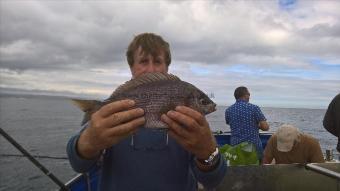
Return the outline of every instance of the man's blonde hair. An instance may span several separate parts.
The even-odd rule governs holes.
[[[143,53],[152,55],[155,59],[163,50],[165,58],[165,63],[169,66],[171,62],[171,56],[169,43],[165,41],[162,37],[153,33],[143,33],[134,37],[132,41],[129,45],[126,54],[127,60],[130,67],[132,67],[132,66],[134,62],[134,53],[140,46]]]

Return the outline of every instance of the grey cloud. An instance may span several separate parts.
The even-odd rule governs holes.
[[[70,67],[86,67],[111,65],[125,60],[125,51],[128,43],[132,38],[134,34],[138,34],[143,28],[155,32],[159,31],[163,36],[168,37],[177,60],[203,63],[208,64],[221,64],[228,65],[241,63],[234,59],[240,53],[249,57],[257,58],[275,56],[279,54],[290,54],[298,52],[313,54],[319,51],[320,44],[301,43],[309,40],[302,36],[307,31],[297,31],[297,39],[292,39],[280,48],[266,44],[257,37],[256,30],[264,26],[256,26],[253,22],[262,20],[267,28],[275,28],[286,29],[281,21],[276,21],[272,14],[262,16],[258,19],[250,18],[247,22],[246,18],[253,14],[246,14],[244,19],[230,13],[240,14],[228,7],[229,3],[213,2],[224,9],[214,9],[212,5],[206,10],[210,11],[219,10],[219,13],[207,12],[213,14],[211,18],[193,19],[193,8],[181,12],[181,6],[190,6],[191,2],[178,2],[176,12],[169,15],[165,9],[163,15],[161,8],[166,8],[167,5],[176,7],[176,3],[158,3],[146,2],[133,4],[129,3],[95,3],[91,2],[75,3],[71,2],[66,4],[54,2],[43,3],[39,2],[27,3],[25,7],[15,10],[20,3],[15,4],[7,3],[2,10],[2,18],[0,33],[1,47],[8,47],[20,40],[30,41],[33,46],[33,54],[29,56],[13,55],[18,59],[12,59],[7,55],[1,52],[1,67],[18,70],[34,69],[38,70],[59,69]],[[336,52],[339,48],[337,43],[329,44],[314,38],[316,41],[322,44],[321,52],[327,53]],[[244,10],[254,10],[255,16],[261,14],[251,7],[256,5],[252,4],[247,6],[243,6]],[[327,28],[327,34],[336,34],[339,28]],[[211,30],[205,29],[206,25],[211,25]],[[236,10],[241,10],[242,6],[235,4],[230,5],[240,6]],[[318,32],[322,35],[326,32]]]
[[[297,32],[302,36],[302,35],[306,37],[308,36],[314,38],[322,37],[325,38],[340,38],[340,22],[336,23],[337,24],[332,25],[328,23],[318,24],[310,28],[306,29],[301,29],[301,30]]]
[[[40,4],[30,9],[30,3],[27,9],[16,11],[10,6],[3,7],[1,12],[2,19],[0,31],[1,44],[1,48],[5,49],[15,44],[19,41],[23,41],[30,42],[29,50],[33,53],[29,55],[9,55],[5,52],[1,50],[1,67],[16,70],[36,69],[38,70],[62,68],[72,66],[90,67],[92,65],[104,65],[111,64],[116,61],[121,61],[125,59],[124,55],[128,39],[132,36],[124,35],[125,31],[120,29],[119,22],[117,25],[109,20],[103,19],[100,22],[82,19],[92,18],[100,18],[100,12],[95,12],[85,18],[79,18],[71,13],[64,15],[62,11],[58,13],[51,11],[49,7]]]
[[[257,56],[274,54],[274,50],[270,47],[252,43],[244,44],[233,42],[211,42],[208,38],[205,42],[204,40],[188,44],[181,43],[176,41],[173,50],[178,60],[210,64],[223,64],[227,65],[236,64],[240,62],[235,62],[234,58],[241,53],[244,55]]]

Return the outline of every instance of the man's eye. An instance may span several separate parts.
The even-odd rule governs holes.
[[[156,62],[154,63],[161,64],[165,63],[165,61],[161,59],[159,59],[154,61]]]

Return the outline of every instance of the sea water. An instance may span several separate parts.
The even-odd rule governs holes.
[[[37,156],[47,156],[42,158],[37,158],[38,161],[63,182],[66,182],[77,174],[71,168],[66,155],[66,145],[69,138],[80,130],[80,123],[83,114],[69,99],[60,97],[36,96],[12,95],[0,95],[0,127],[9,134],[31,154]],[[59,187],[46,176],[25,157],[20,157],[21,153],[14,148],[7,140],[0,136],[0,191],[27,190],[57,190]],[[324,109],[303,109],[271,108],[261,108],[269,123],[270,127],[270,131],[274,131],[281,125],[286,123],[291,124],[297,127],[302,131],[310,134],[317,138],[320,142],[323,152],[327,149],[333,149],[335,156],[339,154],[334,150],[338,139],[326,131],[322,126],[322,120],[326,110]],[[231,129],[225,124],[224,117],[224,112],[227,106],[218,106],[217,111],[207,116],[212,131],[228,131]]]

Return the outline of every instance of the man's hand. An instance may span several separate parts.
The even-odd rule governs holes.
[[[265,121],[260,121],[259,124],[259,128],[264,131],[268,131],[269,129],[269,124]]]
[[[205,117],[200,113],[188,107],[182,106],[177,106],[174,111],[170,111],[166,114],[161,115],[162,120],[169,125],[169,135],[173,138],[188,151],[195,155],[199,159],[206,159],[215,151],[216,147],[216,141],[210,130],[209,125]]]
[[[89,126],[82,132],[78,141],[77,146],[77,150],[80,155],[81,156],[86,159],[91,159],[97,157],[100,153],[101,150],[108,148],[118,143],[123,139],[134,133],[137,129],[139,127],[145,123],[144,112],[141,108],[131,109],[135,104],[135,102],[131,100],[121,100],[123,101],[118,101],[105,105],[92,115]]]

